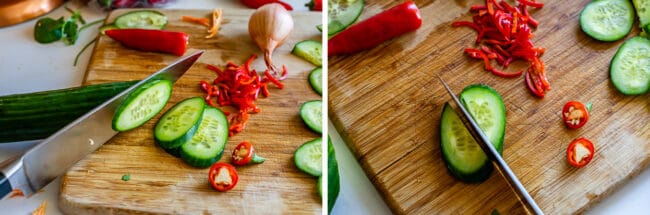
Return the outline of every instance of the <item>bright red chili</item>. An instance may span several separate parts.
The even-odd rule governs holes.
[[[293,9],[291,5],[285,2],[278,0],[240,0],[243,4],[250,8],[256,9],[266,4],[273,3],[277,3],[281,5],[287,10],[291,11]]]
[[[322,11],[322,4],[323,6],[322,0],[311,0],[310,2],[305,5],[312,11]]]
[[[472,22],[468,21],[458,21],[452,23],[452,27],[458,27],[463,26],[473,28],[477,33],[476,44],[480,45],[482,41],[486,44],[479,49],[465,49],[465,51],[470,57],[484,60],[485,70],[490,72],[498,76],[508,78],[517,77],[525,72],[522,70],[512,73],[503,71],[492,66],[489,62],[493,59],[505,69],[514,60],[521,60],[528,61],[530,65],[525,74],[525,81],[526,85],[533,95],[540,98],[544,97],[546,91],[550,90],[550,85],[546,77],[544,63],[539,59],[546,49],[539,47],[534,47],[531,39],[533,35],[530,27],[537,27],[538,23],[529,15],[527,7],[541,8],[544,4],[528,0],[517,0],[518,5],[513,6],[502,0],[498,2],[495,0],[486,0],[484,5],[475,5],[470,7],[470,12],[474,13]]]
[[[208,178],[211,185],[214,189],[218,191],[223,192],[230,190],[234,188],[238,181],[238,175],[234,167],[227,163],[216,163],[211,166],[209,171]]]
[[[578,168],[582,167],[586,165],[591,161],[593,157],[595,152],[593,143],[589,140],[585,138],[581,137],[572,141],[567,148],[567,159],[569,163],[573,166]]]
[[[328,56],[343,54],[349,54],[372,48],[390,39],[409,32],[414,31],[420,27],[422,22],[419,10],[412,0],[407,1],[391,8],[365,20],[349,27],[328,40]]]
[[[578,101],[568,101],[564,106],[562,112],[563,121],[565,122],[566,126],[572,129],[578,129],[585,125],[589,118],[589,113],[586,106],[582,103]]]
[[[237,145],[232,154],[232,163],[239,166],[247,165],[247,164],[251,163],[256,164],[265,162],[265,158],[258,156],[255,152],[253,145],[249,142],[244,141]]]
[[[126,47],[143,51],[158,52],[167,53],[181,56],[185,53],[188,43],[189,37],[186,33],[160,30],[140,29],[114,29],[105,31],[106,35],[119,42]]]

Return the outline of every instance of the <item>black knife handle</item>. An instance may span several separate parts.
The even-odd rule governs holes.
[[[0,172],[0,199],[1,199],[11,193],[13,189],[9,181],[8,177],[5,176],[4,173]]]

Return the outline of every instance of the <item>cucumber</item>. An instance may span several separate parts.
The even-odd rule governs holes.
[[[99,32],[103,35],[105,35],[105,31],[109,30],[118,29],[118,27],[116,25],[112,24],[106,24],[108,25],[104,25],[99,28]]]
[[[317,177],[322,176],[322,155],[323,157],[322,148],[322,138],[319,137],[313,140],[307,142],[303,144],[295,151],[294,156],[294,162],[297,167],[302,171],[312,176]]]
[[[644,25],[646,29],[646,33],[648,32],[648,28],[646,27],[650,25],[650,0],[632,0],[633,4],[636,10],[636,13],[639,18],[640,22],[640,27],[644,27]]]
[[[184,143],[190,140],[198,128],[205,108],[205,100],[201,97],[194,97],[183,100],[175,105],[164,114],[163,114],[154,128],[154,139],[162,148],[169,149],[177,148]]]
[[[634,21],[634,9],[631,3],[627,0],[594,0],[586,5],[581,12],[580,17],[580,25],[583,32],[597,40],[609,42],[621,39],[627,35],[632,28]]]
[[[189,141],[186,142],[181,145],[180,156],[185,162],[192,166],[204,168],[210,166],[221,158],[228,138],[229,130],[229,126],[228,121],[224,113],[220,110],[209,106],[205,106],[200,124],[196,132]]]
[[[339,176],[338,163],[336,158],[336,154],[330,137],[328,137],[328,212],[332,213],[331,212],[334,205],[338,197],[340,190],[340,180]]]
[[[115,131],[127,131],[136,128],[140,126],[152,118],[162,110],[171,96],[172,87],[173,83],[168,80],[153,80],[142,85],[137,89],[128,95],[116,110],[113,118],[112,127]]]
[[[12,95],[0,96],[0,143],[41,139],[46,138],[63,127],[109,99],[135,84],[139,81],[128,81],[126,82],[118,82],[90,85],[78,87]]]
[[[127,28],[154,29],[162,29],[167,25],[168,21],[166,16],[160,12],[153,10],[139,10],[135,11],[129,12],[115,18],[114,25],[118,28],[122,29]]]
[[[364,0],[328,0],[328,9],[327,13],[328,19],[328,35],[332,36],[341,31],[345,29],[356,21],[362,13],[364,5]],[[316,27],[322,31],[322,24]]]
[[[297,42],[292,51],[293,54],[298,56],[308,61],[316,66],[322,66],[322,46],[321,42],[316,41],[312,40],[303,40],[305,41]]]
[[[610,65],[610,78],[613,84],[618,91],[626,95],[640,95],[648,92],[650,88],[650,40],[643,37],[637,36],[629,39],[622,44],[613,58]]]
[[[489,176],[493,169],[492,165],[488,158],[473,138],[456,113],[447,102],[442,111],[440,130],[441,146],[443,158],[447,165],[447,167],[454,176],[460,180],[468,183],[485,181]],[[503,148],[503,142],[505,131],[505,121],[506,119],[505,108],[502,98],[495,90],[488,86],[484,85],[470,85],[462,91],[459,98],[465,107],[496,149],[501,155]]]
[[[308,101],[302,104],[300,108],[300,115],[304,123],[312,130],[318,133],[322,133],[322,100],[311,100],[313,101]]]
[[[322,68],[320,67],[313,69],[310,73],[308,78],[309,80],[310,86],[320,95],[322,95]]]

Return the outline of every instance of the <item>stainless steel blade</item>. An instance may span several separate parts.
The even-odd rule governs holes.
[[[147,82],[152,80],[167,79],[174,82],[182,76],[194,63],[202,55],[203,50],[182,58],[155,73],[100,105],[83,116],[63,128],[27,152],[18,162],[22,161],[22,170],[27,179],[29,186],[32,190],[23,190],[24,193],[34,192],[40,189],[62,174],[69,168],[83,158],[100,147],[107,141],[118,133],[112,129],[111,125],[113,116],[116,109],[126,96],[135,89]],[[20,169],[15,173],[20,175]]]
[[[503,159],[487,137],[483,132],[457,97],[443,79],[439,76],[437,76],[451,97],[462,113],[458,115],[463,121],[467,122],[465,125],[481,148],[490,159],[498,171],[506,180],[511,189],[516,193],[519,199],[530,213],[539,214],[543,214],[542,210],[539,207],[504,160]]]

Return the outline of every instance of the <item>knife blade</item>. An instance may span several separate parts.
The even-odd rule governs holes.
[[[437,76],[450,96],[462,114],[458,114],[465,126],[487,156],[501,175],[505,178],[509,186],[515,193],[518,198],[523,204],[526,209],[530,213],[543,215],[542,211],[510,168],[500,155],[487,137],[482,131],[476,122],[447,84],[438,74]]]
[[[116,109],[130,93],[147,82],[154,80],[166,79],[175,83],[196,61],[205,51],[199,51],[190,55],[183,57],[151,75],[110,99],[69,124],[38,144],[21,156],[16,157],[0,164],[0,199],[7,197],[15,189],[19,189],[28,196],[36,192],[66,171],[77,162],[100,147],[119,132],[112,130],[112,119]]]

